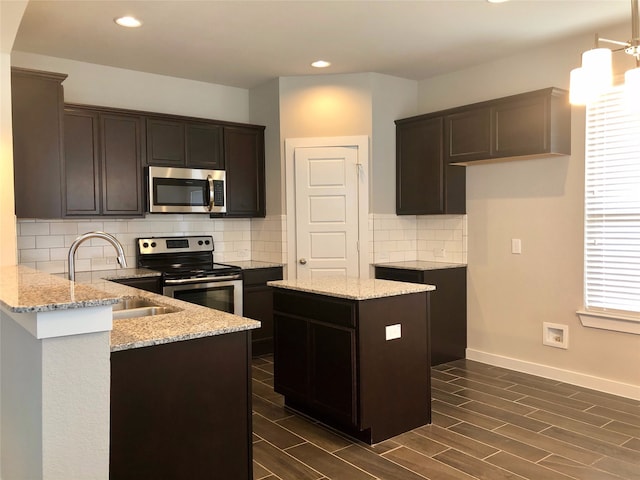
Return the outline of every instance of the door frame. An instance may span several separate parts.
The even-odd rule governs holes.
[[[358,153],[358,162],[361,166],[360,173],[359,187],[364,184],[364,188],[358,188],[358,254],[359,278],[369,278],[369,232],[368,223],[369,201],[369,136],[363,135],[361,136],[328,137],[306,138],[293,138],[285,139],[285,179],[287,231],[287,259],[288,263],[287,274],[289,279],[297,278],[297,271],[295,267],[297,260],[296,227],[295,212],[295,190],[294,169],[295,149],[300,148],[329,147],[347,147],[356,148]]]

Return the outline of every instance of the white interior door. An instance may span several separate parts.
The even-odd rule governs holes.
[[[323,276],[359,276],[359,233],[358,200],[359,178],[358,151],[356,147],[304,147],[296,148],[294,154],[296,247],[297,257],[297,278],[303,279],[316,278]]]

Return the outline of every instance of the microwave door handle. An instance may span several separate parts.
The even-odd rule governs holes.
[[[214,184],[213,179],[211,175],[207,175],[207,179],[209,187],[209,203],[208,210],[212,212],[214,205]]]

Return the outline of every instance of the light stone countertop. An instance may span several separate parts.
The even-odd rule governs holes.
[[[363,279],[348,277],[327,277],[318,279],[304,280],[299,279],[272,281],[266,283],[272,287],[330,296],[355,300],[363,300],[436,290],[436,286],[430,285],[375,279]]]
[[[376,263],[372,265],[375,266],[385,267],[424,271],[442,269],[457,268],[466,267],[467,265],[463,263],[454,263],[430,261],[419,261],[402,261],[396,262]]]
[[[240,261],[222,262],[218,262],[224,264],[231,265],[239,267],[244,270],[264,268],[277,267],[282,267],[285,265],[282,263],[265,262],[263,261],[249,260],[247,261]]]
[[[70,282],[65,278],[45,273],[23,266],[5,266],[0,269],[0,303],[10,311],[17,313],[40,312],[107,305],[111,305],[119,302],[119,297],[111,293],[102,291],[94,286]]]
[[[59,275],[52,275],[22,266],[0,267],[0,304],[15,313],[39,312],[90,307],[105,305],[112,305],[127,297],[142,297],[150,300],[158,305],[171,307],[177,311],[173,313],[142,317],[114,320],[111,335],[111,352],[116,351],[168,343],[259,328],[260,322],[242,317],[112,282],[100,277],[114,278],[112,271],[80,272],[76,275],[78,282],[71,282]],[[116,278],[133,278],[132,275],[149,276],[147,272],[136,270]]]

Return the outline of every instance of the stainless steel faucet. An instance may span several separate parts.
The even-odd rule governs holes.
[[[69,268],[68,275],[69,280],[74,281],[75,279],[75,253],[79,246],[86,240],[92,238],[99,238],[108,241],[115,248],[118,255],[117,261],[121,268],[127,268],[126,260],[123,248],[120,242],[113,236],[107,233],[99,231],[85,233],[76,238],[69,249],[68,258],[68,264]]]

